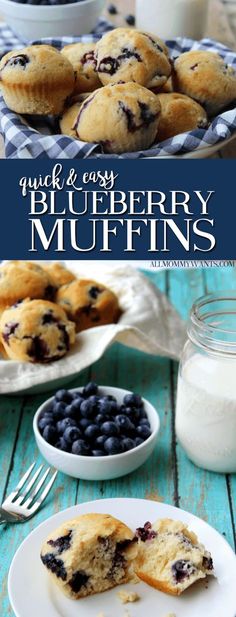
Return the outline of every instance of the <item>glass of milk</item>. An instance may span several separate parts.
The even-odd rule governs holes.
[[[136,0],[136,20],[137,28],[142,30],[151,32],[164,39],[171,39],[179,36],[191,38],[196,40],[202,38],[206,28],[208,0]]]
[[[188,339],[183,352],[179,370],[177,396],[176,415],[176,432],[180,443],[191,460],[200,467],[217,472],[232,473],[236,472],[236,292],[230,292],[219,295],[209,295],[197,300],[192,309],[188,329]]]

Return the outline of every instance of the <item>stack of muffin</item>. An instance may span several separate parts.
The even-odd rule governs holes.
[[[24,114],[56,115],[60,117],[61,133],[86,142],[101,144],[105,153],[118,153],[142,150],[180,133],[198,128],[206,128],[209,119],[234,102],[236,98],[236,74],[232,66],[227,66],[218,54],[204,51],[192,51],[184,53],[174,62],[169,58],[167,46],[156,36],[126,28],[119,28],[107,33],[95,44],[78,43],[65,46],[61,52],[48,45],[37,45],[8,53],[2,59],[0,65],[0,75],[2,91],[6,103],[13,111]]]
[[[73,274],[57,262],[43,265],[21,261],[12,261],[7,263],[0,268],[0,341],[1,353],[5,358],[20,361],[45,363],[57,360],[65,356],[75,342],[77,332],[94,327],[113,323],[118,321],[121,313],[117,298],[111,290],[94,281],[82,279],[78,280]]]

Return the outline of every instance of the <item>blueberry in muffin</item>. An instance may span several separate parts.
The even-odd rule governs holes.
[[[118,585],[130,581],[133,560],[137,552],[137,541],[132,531],[123,523],[109,515],[104,514],[85,514],[65,523],[58,529],[51,533],[42,546],[41,559],[48,573],[64,594],[73,599],[89,596],[112,588]]]
[[[120,82],[130,82],[132,81],[149,88],[163,85],[167,80],[171,73],[171,65],[168,56],[168,51],[163,41],[154,35],[127,28],[116,28],[110,32],[106,33],[96,45],[95,54],[97,64],[96,68],[99,77],[103,85]]]
[[[8,358],[24,362],[41,363],[46,363],[60,359],[67,353],[72,345],[75,341],[75,328],[74,323],[70,322],[62,308],[51,302],[43,300],[23,300],[2,313],[0,320],[0,339]]]
[[[75,322],[77,332],[90,328],[117,322],[121,313],[116,295],[112,291],[101,284],[90,280],[79,280],[73,281],[69,284],[63,286],[57,291],[56,302],[64,309],[67,314],[69,319]]]
[[[95,43],[83,43],[83,42],[66,45],[61,52],[71,63],[75,72],[76,78],[74,90],[74,94],[94,91],[102,85],[96,71],[95,47]]]

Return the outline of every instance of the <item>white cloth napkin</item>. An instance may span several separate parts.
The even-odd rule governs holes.
[[[178,360],[186,337],[185,326],[177,312],[171,305],[165,295],[160,292],[157,287],[152,284],[144,274],[127,264],[110,267],[99,262],[86,263],[86,269],[83,262],[68,261],[64,264],[79,277],[93,279],[110,287],[117,295],[123,313],[118,323],[89,329],[77,335],[76,342],[70,352],[62,359],[47,365],[26,363],[0,359],[0,393],[16,393],[30,389],[36,386],[42,391],[48,390],[54,381],[75,375],[99,359],[113,342],[118,341],[126,346],[131,347],[156,356],[165,356]]]

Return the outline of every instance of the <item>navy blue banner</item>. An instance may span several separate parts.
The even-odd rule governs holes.
[[[235,162],[224,160],[175,161],[167,160],[114,161],[94,160],[52,161],[42,160],[31,161],[0,161],[1,196],[0,256],[4,259],[98,259],[159,260],[174,259],[215,260],[236,258],[235,228],[236,218],[235,195]]]

